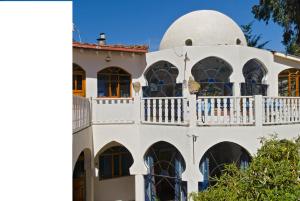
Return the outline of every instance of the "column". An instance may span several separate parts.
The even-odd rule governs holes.
[[[188,194],[187,192],[188,196],[190,193],[198,192],[198,181],[196,180],[197,181],[193,180],[188,180],[187,183],[187,188]]]
[[[263,106],[263,99],[262,95],[256,95],[254,96],[255,104],[255,126],[258,127],[262,127],[263,123],[263,114],[264,116],[263,111],[264,113]]]
[[[145,201],[145,188],[144,179],[144,175],[140,174],[136,174],[138,175],[135,175],[135,201]]]

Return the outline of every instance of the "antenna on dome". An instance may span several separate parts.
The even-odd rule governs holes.
[[[78,38],[80,43],[82,42],[81,39],[80,33],[78,28],[76,27],[75,23],[73,23],[73,27],[72,31],[74,32],[74,31],[78,34]]]

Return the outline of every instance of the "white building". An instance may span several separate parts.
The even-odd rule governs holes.
[[[157,197],[160,201],[175,200],[185,200],[188,193],[201,190],[214,182],[208,176],[218,176],[224,164],[234,162],[242,168],[246,167],[260,145],[259,137],[277,133],[280,138],[292,138],[300,135],[300,58],[260,49],[248,47],[244,36],[238,25],[230,18],[216,11],[203,10],[189,13],[176,20],[168,29],[162,39],[159,51],[147,53],[147,47],[137,46],[106,45],[104,35],[100,37],[99,44],[91,44],[73,43],[73,91],[75,95],[73,99],[73,176],[74,200],[119,201],[154,201]]]

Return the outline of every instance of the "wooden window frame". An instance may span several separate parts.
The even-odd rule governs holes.
[[[117,153],[101,154],[99,157],[99,166],[100,164],[100,157],[103,156],[109,156],[111,159],[111,175],[113,175],[109,178],[100,178],[99,176],[99,180],[103,180],[117,178],[126,176],[130,176],[130,174],[128,175],[123,175],[122,168],[122,156],[126,155],[130,155],[130,153],[122,152],[117,152]],[[119,165],[119,175],[115,175],[114,169],[115,165],[114,160],[114,156],[118,156],[120,158],[118,159]],[[99,169],[100,171],[100,168]]]
[[[75,85],[75,89],[73,89],[73,94],[76,95],[84,97],[86,96],[86,74],[84,70],[80,67],[76,65],[73,65],[73,71],[72,86],[73,88],[73,84]],[[74,76],[79,76],[77,75],[82,76],[82,81],[81,79],[82,85],[82,89],[80,90],[77,89],[77,79],[74,80]],[[77,69],[74,69],[75,68]]]
[[[97,88],[97,97],[100,98],[131,98],[132,96],[132,86],[131,88],[132,83],[132,79],[131,74],[121,68],[117,67],[109,67],[102,70],[97,73],[97,83],[99,80],[99,75],[104,75],[108,76],[108,96],[99,96],[98,91],[99,89]],[[120,77],[122,76],[128,76],[129,78],[129,96],[127,97],[121,97],[120,90]],[[117,82],[116,91],[116,96],[112,96],[112,81],[114,81],[112,78],[112,76],[117,76],[116,84]],[[126,72],[124,73],[105,73],[107,72],[102,73],[102,72],[110,69],[111,68],[115,68],[119,70]],[[98,87],[100,86],[96,86]]]
[[[296,69],[287,69],[279,73],[278,78],[278,82],[281,79],[287,79],[288,81],[288,96],[292,96],[292,84],[291,84],[294,79],[295,83],[295,96],[298,97],[300,96],[300,70]],[[297,72],[294,72],[295,71]],[[278,83],[279,85],[279,82]]]

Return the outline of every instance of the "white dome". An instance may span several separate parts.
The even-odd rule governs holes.
[[[161,41],[160,46],[160,50],[183,46],[188,45],[198,46],[205,45],[237,45],[235,44],[243,45],[247,45],[245,37],[241,29],[232,19],[225,15],[219,12],[211,10],[200,10],[198,11],[191,12],[181,17],[174,22],[168,29],[164,35]]]

